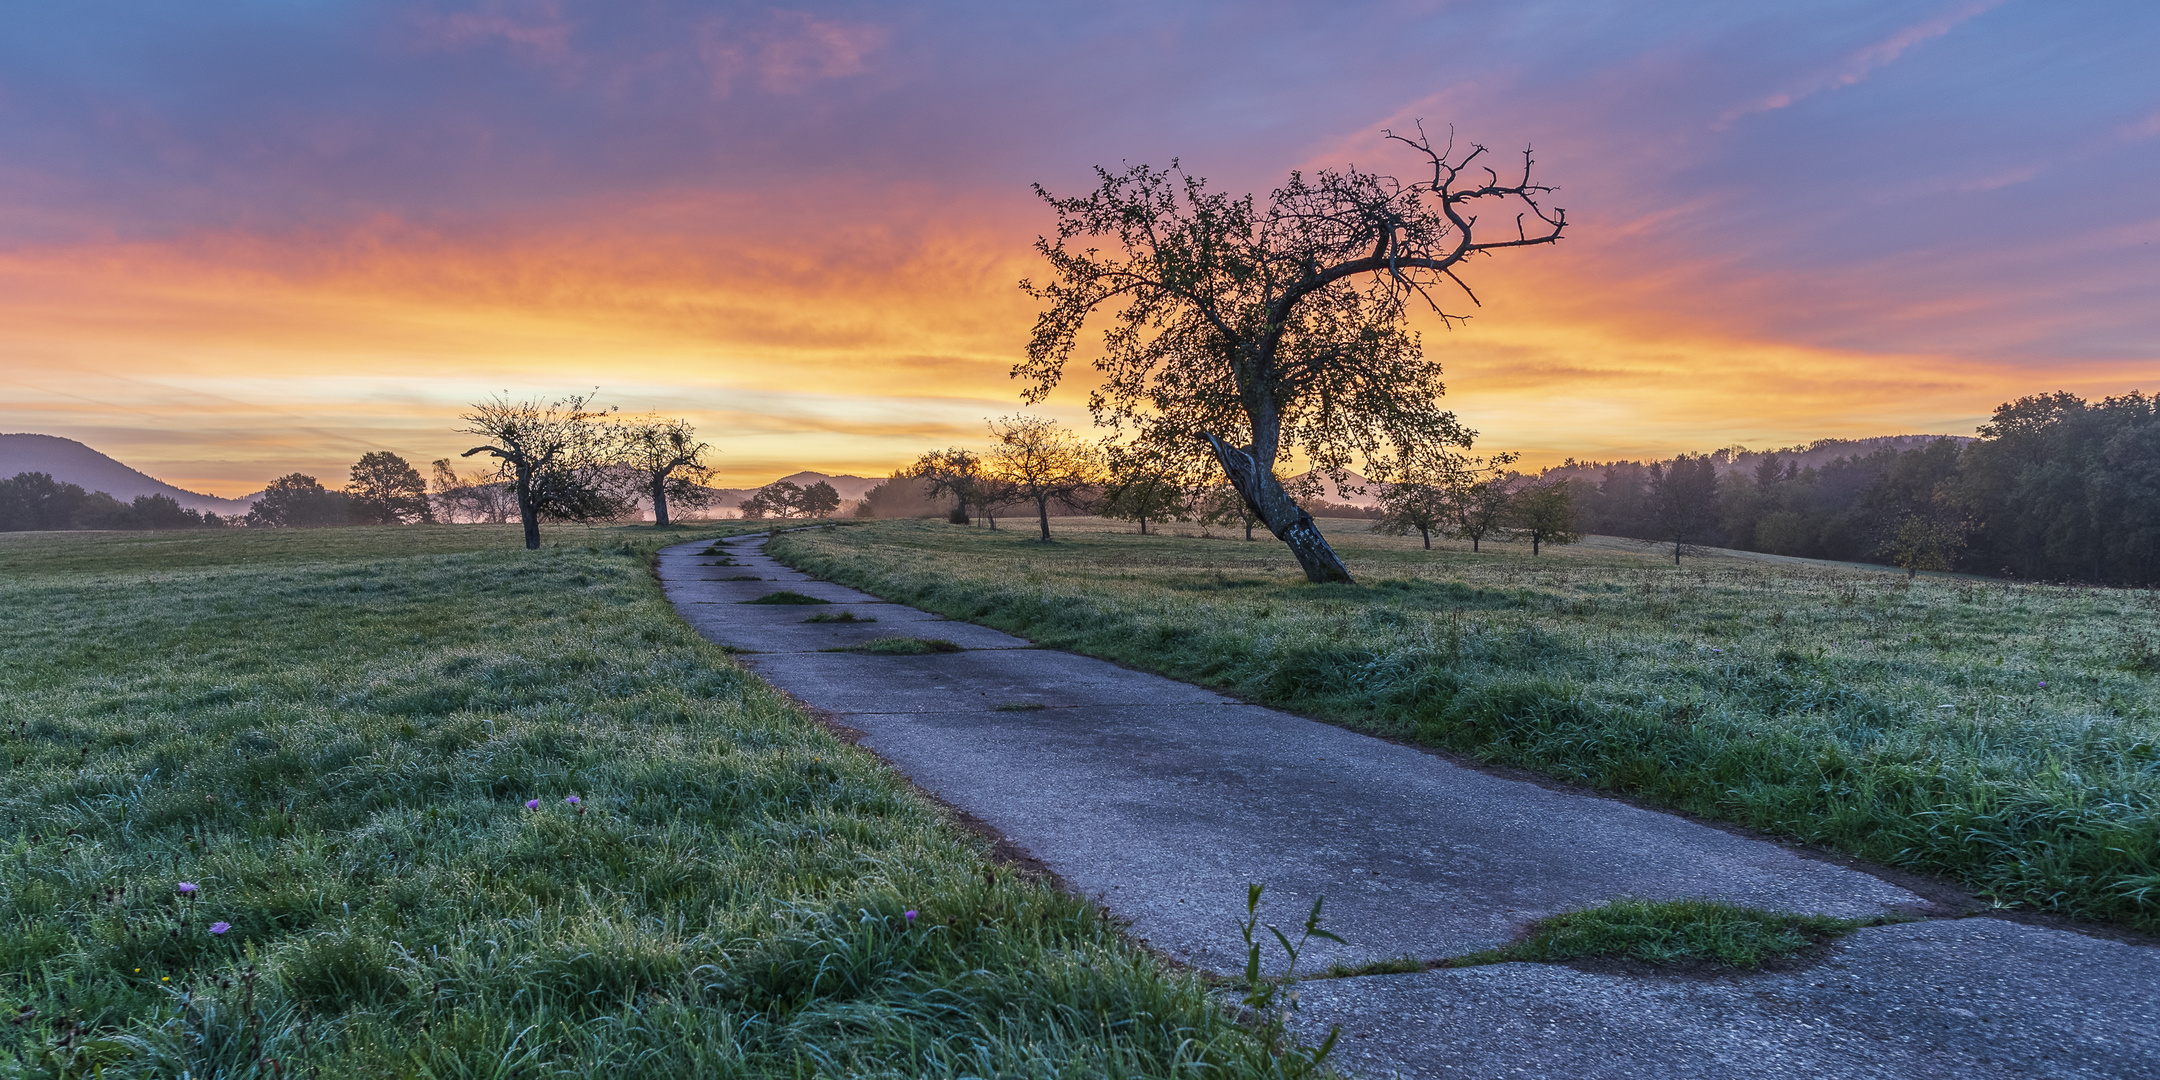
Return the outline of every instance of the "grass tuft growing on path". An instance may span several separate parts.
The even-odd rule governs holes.
[[[1857,921],[1761,910],[1700,900],[1654,901],[1620,899],[1597,908],[1549,917],[1533,923],[1519,940],[1506,947],[1461,958],[1453,966],[1514,961],[1556,961],[1600,957],[1623,957],[1661,965],[1692,961],[1707,961],[1744,969],[1759,968],[1765,960],[1791,956],[1866,925]]]
[[[950,641],[942,639],[925,639],[901,636],[890,636],[871,640],[858,645],[841,647],[825,650],[863,653],[877,655],[923,655],[960,652],[962,647]]]
[[[1573,548],[1431,552],[1339,520],[1328,528],[1362,585],[1306,585],[1282,544],[1091,531],[1073,522],[1048,546],[1014,533],[895,520],[837,532],[783,534],[766,549],[794,567],[906,603],[1357,727],[1825,845],[1880,862],[1945,874],[2001,905],[2051,910],[2160,932],[2160,687],[2146,658],[2160,637],[2160,593],[1937,578],[1787,562],[1697,558],[1676,569],[1666,556]]]
[[[1189,977],[1164,973],[1087,904],[998,869],[876,760],[839,742],[696,636],[664,602],[650,571],[652,549],[687,531],[551,529],[551,547],[524,552],[513,528],[420,527],[306,532],[0,536],[0,756],[0,1013],[0,1076],[223,1077],[1245,1076],[1265,1072],[1265,1057]]]

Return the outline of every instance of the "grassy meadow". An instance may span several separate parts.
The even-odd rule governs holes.
[[[1928,576],[1792,560],[1704,557],[1674,567],[1669,553],[1609,541],[1530,554],[1526,544],[1485,544],[1486,552],[1372,534],[1366,521],[1322,522],[1361,584],[1309,586],[1280,542],[1134,534],[1128,525],[1078,520],[1054,524],[1057,543],[1037,544],[1029,531],[901,521],[786,535],[769,549],[798,568],[927,608],[1337,722],[1833,847],[1871,860],[1949,876],[2000,906],[2045,910],[2160,932],[2160,594]]]
[[[1229,1023],[1196,980],[1165,972],[1084,902],[1014,878],[870,756],[841,744],[690,631],[667,606],[649,570],[659,544],[730,529],[550,529],[543,551],[522,551],[514,528],[474,527],[0,536],[0,751],[9,763],[0,802],[0,1077],[215,1077],[1240,1076],[1268,1067],[1253,1036]]]

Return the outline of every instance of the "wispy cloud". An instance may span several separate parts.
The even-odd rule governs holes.
[[[1726,111],[1718,119],[1717,126],[1725,127],[1748,115],[1784,109],[1821,93],[1857,85],[1882,68],[1896,62],[1915,46],[1950,33],[1960,25],[2003,5],[2009,0],[1975,0],[1953,7],[1932,18],[1913,24],[1849,54],[1839,65],[1809,74],[1780,90]]]

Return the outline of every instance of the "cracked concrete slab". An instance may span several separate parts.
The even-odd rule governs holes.
[[[1706,979],[1599,974],[1546,964],[1513,964],[1299,983],[1293,1030],[1315,1043],[1337,1024],[1344,1034],[1334,1064],[1357,1077],[1426,1080],[1512,1077],[1581,1080],[1739,1080],[1745,1078],[1990,1080],[2026,1077],[2160,1080],[2160,950],[1985,917],[1865,928],[1836,944],[1823,961],[1797,970]]]
[[[927,789],[999,829],[1082,892],[1096,896],[1138,936],[1165,953],[1209,970],[1232,973],[1242,967],[1233,922],[1248,882],[1268,883],[1272,918],[1294,923],[1319,895],[1348,947],[1316,943],[1317,964],[1412,956],[1431,960],[1504,943],[1532,919],[1621,897],[1702,898],[1846,917],[1924,908],[1921,898],[1875,877],[1677,817],[1464,768],[1426,753],[1098,660],[1047,649],[899,657],[822,652],[742,655],[742,663],[773,684],[865,733],[865,743]],[[668,582],[670,596],[702,632],[749,635],[769,617],[732,605],[700,604],[722,586],[677,578]]]
[[[948,641],[967,649],[1026,649],[1030,642],[992,629],[891,604],[775,605],[742,605],[725,602],[691,605],[684,617],[709,640],[738,649],[767,653],[813,653],[828,649],[853,647],[880,638],[899,636]],[[816,615],[839,615],[846,612],[865,622],[809,622]]]

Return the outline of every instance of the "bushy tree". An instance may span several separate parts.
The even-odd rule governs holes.
[[[1508,525],[1518,534],[1529,538],[1533,545],[1533,555],[1539,555],[1544,544],[1569,544],[1577,542],[1581,535],[1576,520],[1574,504],[1574,489],[1566,477],[1556,477],[1529,483],[1515,490],[1510,499]]]
[[[1707,456],[1680,455],[1668,463],[1653,463],[1648,470],[1647,501],[1660,540],[1672,543],[1675,565],[1679,564],[1681,557],[1715,529],[1719,480],[1713,461]]]
[[[463,458],[485,453],[497,459],[496,478],[509,485],[520,515],[527,549],[540,547],[539,520],[584,521],[613,520],[629,511],[620,493],[608,482],[611,442],[599,424],[612,410],[594,410],[590,393],[545,402],[535,399],[514,401],[503,395],[476,404],[462,418],[467,425],[457,430],[489,440],[463,453]]]
[[[857,507],[855,516],[865,518],[914,518],[935,517],[945,513],[924,481],[902,469],[868,491]]]
[[[352,517],[356,522],[383,525],[434,521],[434,514],[424,481],[418,471],[399,455],[384,450],[365,453],[350,469],[350,481],[345,489]]]
[[[970,521],[969,508],[983,510],[990,478],[985,474],[980,456],[961,447],[924,452],[902,474],[920,480],[922,487],[932,498],[949,497],[955,501],[949,519],[954,524],[966,524]]]
[[[1059,427],[1051,420],[1019,414],[992,421],[989,427],[996,444],[990,452],[989,474],[1008,485],[1017,497],[1033,503],[1038,512],[1041,542],[1050,543],[1049,503],[1073,499],[1102,481],[1102,468],[1096,448]]]
[[[1432,533],[1446,531],[1452,510],[1448,488],[1441,482],[1399,479],[1380,486],[1378,497],[1382,513],[1374,527],[1376,531],[1392,535],[1405,535],[1414,531],[1420,535],[1425,549],[1430,550]]]
[[[796,505],[801,516],[812,518],[828,517],[838,511],[841,499],[836,489],[828,482],[817,481],[801,489],[801,494]]]
[[[1176,469],[1165,464],[1141,448],[1114,445],[1106,451],[1107,470],[1104,488],[1098,511],[1102,516],[1136,521],[1141,535],[1147,535],[1149,521],[1176,520],[1191,512],[1189,492]]]
[[[650,501],[657,527],[670,524],[670,504],[692,509],[708,506],[713,496],[707,486],[714,475],[707,458],[713,451],[710,445],[696,439],[694,428],[684,420],[649,417],[623,423],[617,430],[614,459],[634,476],[639,495]]]
[[[1312,582],[1351,580],[1339,558],[1275,475],[1278,457],[1288,449],[1339,480],[1350,464],[1468,440],[1453,414],[1439,409],[1440,370],[1404,325],[1410,303],[1422,302],[1448,321],[1458,317],[1434,296],[1440,286],[1460,286],[1459,269],[1473,255],[1555,242],[1566,226],[1565,212],[1540,205],[1550,188],[1533,182],[1527,151],[1519,178],[1504,179],[1484,166],[1485,148],[1434,147],[1421,133],[1415,138],[1388,136],[1417,156],[1420,175],[1407,180],[1356,169],[1292,175],[1264,206],[1210,190],[1198,176],[1136,164],[1117,174],[1098,168],[1095,192],[1064,199],[1035,188],[1057,213],[1056,237],[1037,241],[1052,277],[1021,285],[1043,303],[1027,356],[1013,373],[1030,381],[1025,400],[1039,402],[1057,386],[1089,319],[1101,310],[1110,318],[1090,406],[1099,424],[1136,431],[1138,441],[1161,447],[1203,441],[1257,518],[1289,545]]]
[[[744,518],[780,517],[785,518],[828,516],[838,510],[841,501],[836,489],[826,482],[819,481],[805,487],[786,480],[780,480],[766,486],[738,504]]]
[[[261,498],[253,503],[245,521],[251,527],[278,527],[299,528],[349,525],[353,522],[350,500],[343,492],[327,490],[314,477],[296,472],[273,480],[266,488]]]
[[[77,518],[89,495],[80,486],[55,480],[49,473],[23,472],[0,483],[0,531],[60,530],[75,527]]]

